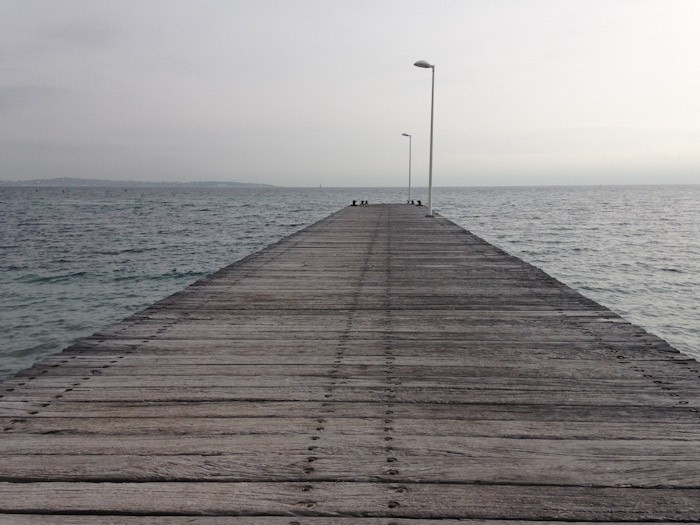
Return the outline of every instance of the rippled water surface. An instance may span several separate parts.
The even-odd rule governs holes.
[[[403,202],[404,189],[342,189],[66,188],[0,188],[0,273],[0,376],[10,374],[178,290],[193,281],[322,218],[357,198],[374,202]],[[523,258],[693,356],[700,357],[700,186],[665,186],[607,187],[489,188],[435,189],[434,204],[436,211],[513,254]],[[415,194],[424,199],[424,191]]]

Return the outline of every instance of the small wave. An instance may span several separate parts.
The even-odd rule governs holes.
[[[53,284],[57,283],[68,282],[78,277],[84,276],[89,273],[85,271],[76,272],[67,274],[50,276],[27,276],[19,280],[29,284]]]
[[[206,272],[186,271],[179,271],[175,270],[153,277],[154,280],[165,280],[182,279],[197,278],[205,276],[207,274]]]
[[[673,268],[661,268],[661,271],[675,273],[686,273],[681,270]]]
[[[129,248],[118,250],[104,250],[94,251],[93,254],[98,255],[114,256],[118,255],[127,254],[138,254],[152,251],[156,251],[159,249],[155,247],[140,247],[138,248]]]
[[[120,254],[127,253],[143,253],[152,251],[156,251],[159,249],[155,247],[145,247],[143,248],[131,248],[123,250],[119,252]]]
[[[109,279],[110,281],[115,283],[124,282],[138,282],[147,279],[146,277],[142,276],[126,275],[128,276],[117,276],[111,279]]]
[[[137,283],[148,283],[157,281],[174,280],[197,278],[205,276],[208,272],[194,271],[181,271],[174,270],[157,275],[132,275],[116,276],[109,280],[116,283],[126,283],[130,282]]]

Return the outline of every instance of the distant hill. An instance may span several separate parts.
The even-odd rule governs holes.
[[[62,178],[45,179],[22,181],[0,181],[0,185],[13,186],[76,187],[76,186],[95,187],[132,187],[136,186],[141,187],[198,187],[221,188],[249,187],[254,188],[272,187],[274,185],[253,183],[246,183],[230,181],[204,181],[182,182],[159,182],[125,181],[76,178],[68,177],[60,177]]]

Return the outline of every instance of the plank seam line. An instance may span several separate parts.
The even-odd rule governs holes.
[[[369,476],[368,478],[348,479],[340,479],[331,477],[301,478],[292,478],[275,480],[248,478],[231,480],[219,479],[176,478],[168,479],[157,478],[137,480],[131,479],[126,480],[112,479],[89,479],[59,478],[55,480],[23,479],[0,477],[0,482],[17,485],[54,484],[77,483],[95,485],[105,484],[128,485],[170,484],[175,485],[196,483],[205,485],[210,484],[232,485],[261,483],[268,484],[293,484],[306,485],[310,483],[345,484],[358,484],[362,485],[370,483],[383,486],[401,485],[405,487],[416,486],[456,486],[511,487],[539,487],[573,489],[653,491],[696,491],[700,489],[700,485],[681,486],[669,485],[627,485],[579,484],[547,483],[504,482],[493,482],[473,481],[469,482],[430,480],[424,480],[417,482],[394,477],[390,478]]]

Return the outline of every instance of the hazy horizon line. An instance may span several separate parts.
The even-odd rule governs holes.
[[[267,189],[271,188],[288,189],[340,189],[363,188],[386,189],[406,189],[407,185],[385,186],[364,186],[342,185],[324,186],[306,185],[292,186],[271,184],[264,182],[247,182],[231,180],[209,180],[171,181],[167,180],[157,181],[148,181],[105,179],[95,179],[76,177],[58,177],[50,179],[14,180],[8,180],[0,179],[0,184],[10,186],[57,187],[59,185],[48,185],[42,186],[42,182],[50,182],[66,178],[78,181],[94,181],[108,184],[82,184],[77,187],[110,187],[109,182],[124,187],[133,184],[139,186],[187,185],[210,184],[239,184],[243,186],[259,186],[261,187],[248,189]],[[476,184],[454,185],[433,185],[433,189],[448,188],[530,187],[598,187],[602,186],[610,187],[661,186],[698,186],[700,183],[579,183],[575,184],[567,183],[558,183],[540,184],[535,183],[531,184]],[[428,186],[419,186],[411,185],[412,190],[428,190]]]

